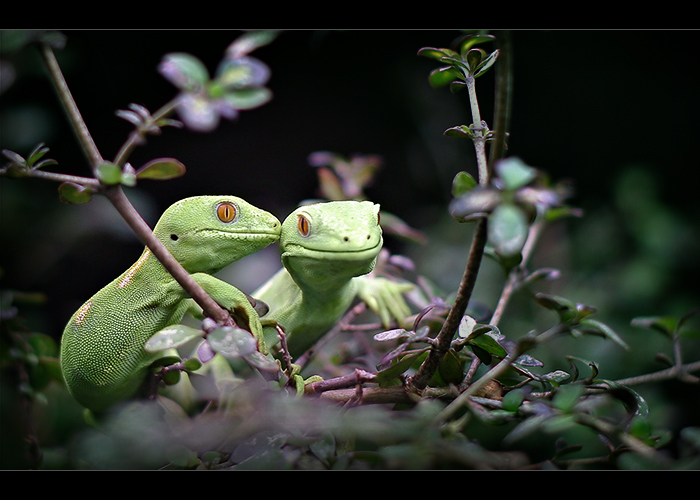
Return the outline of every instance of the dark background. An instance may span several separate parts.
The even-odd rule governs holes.
[[[562,278],[549,286],[553,292],[598,308],[598,319],[611,325],[632,348],[628,353],[599,338],[556,339],[536,353],[548,370],[571,368],[562,361],[566,353],[599,362],[602,378],[616,379],[665,369],[653,359],[656,352],[671,354],[668,340],[630,325],[631,317],[646,315],[680,315],[699,305],[700,253],[696,141],[700,135],[698,76],[699,31],[602,31],[522,30],[513,32],[515,86],[509,152],[557,179],[571,179],[577,189],[570,204],[583,208],[585,216],[558,224],[542,237],[534,263],[562,269]],[[416,55],[422,46],[447,47],[460,33],[446,30],[306,31],[285,31],[273,43],[252,54],[270,66],[273,100],[259,109],[242,112],[237,121],[223,121],[214,133],[204,134],[170,128],[135,151],[129,160],[136,167],[156,157],[176,157],[188,167],[185,177],[166,182],[144,181],[126,192],[152,226],[166,206],[188,195],[235,193],[282,219],[303,199],[317,196],[316,174],[306,161],[311,152],[325,150],[345,155],[356,153],[382,155],[385,165],[367,193],[370,198],[430,236],[425,247],[386,237],[386,247],[413,257],[418,270],[449,291],[455,290],[465,262],[471,227],[455,223],[447,214],[451,180],[460,169],[475,173],[473,147],[466,141],[443,137],[445,128],[471,123],[467,96],[429,87],[426,76],[439,64]],[[142,248],[105,200],[99,197],[86,205],[65,205],[58,200],[55,182],[0,178],[0,286],[4,289],[45,294],[45,304],[20,307],[29,327],[59,339],[66,321],[82,303],[137,259]],[[165,53],[184,51],[199,57],[213,73],[228,44],[239,35],[234,31],[80,31],[67,31],[67,48],[57,53],[71,91],[104,158],[112,159],[132,128],[114,112],[136,102],[154,111],[175,96],[176,90],[155,69]],[[29,49],[2,58],[18,71],[13,85],[0,96],[0,147],[26,155],[38,142],[45,142],[57,164],[51,171],[89,176],[89,169],[34,50]],[[638,387],[652,409],[653,423],[676,431],[699,420],[698,387],[673,381]],[[549,311],[534,313],[527,296],[515,296],[500,326],[504,333],[515,338],[554,319]],[[234,267],[236,285],[249,292],[280,266],[274,245]],[[486,258],[480,272],[475,296],[493,308],[503,283],[502,273]],[[493,71],[476,80],[482,115],[492,125]],[[683,342],[686,363],[700,358],[697,339]]]
[[[438,63],[416,55],[421,46],[448,47],[459,31],[379,30],[315,31],[284,31],[273,43],[252,54],[270,66],[273,101],[258,109],[242,112],[237,121],[223,121],[215,133],[203,134],[169,128],[132,154],[131,163],[137,167],[154,157],[179,158],[189,169],[183,178],[165,182],[145,181],[128,193],[152,225],[165,207],[182,197],[201,194],[234,193],[282,218],[301,200],[317,195],[316,173],[307,163],[308,154],[317,150],[382,155],[385,165],[367,195],[414,226],[449,240],[452,236],[434,228],[445,215],[452,176],[461,169],[475,173],[473,147],[465,141],[443,137],[442,132],[452,126],[471,123],[466,93],[454,96],[446,89],[431,89],[426,76]],[[637,164],[651,182],[657,199],[695,231],[698,218],[695,141],[698,137],[698,31],[534,31],[513,32],[515,88],[509,153],[550,174],[553,179],[572,178],[577,190],[572,203],[593,213],[614,198],[621,174]],[[2,179],[2,249],[3,287],[47,294],[49,315],[38,320],[40,329],[58,338],[67,318],[85,299],[131,264],[142,249],[101,198],[88,205],[70,206],[59,203],[54,182]],[[158,74],[156,67],[165,53],[184,51],[199,57],[213,73],[228,44],[239,34],[234,31],[66,30],[67,46],[58,55],[73,95],[104,158],[112,158],[129,133],[131,125],[114,115],[134,101],[154,111],[176,94],[175,88]],[[47,144],[60,172],[87,176],[89,170],[35,54],[29,49],[11,57],[19,77],[2,96],[2,147],[25,154],[40,141]],[[674,269],[674,287],[687,295],[697,292],[698,262],[685,255],[683,269]],[[476,81],[483,118],[492,124],[493,71]],[[387,245],[401,252],[405,246],[388,238]],[[449,224],[448,231],[459,233],[463,227]],[[613,244],[599,233],[602,246]],[[462,269],[443,271],[457,277]]]

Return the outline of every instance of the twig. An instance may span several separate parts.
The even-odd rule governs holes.
[[[436,339],[436,343],[430,351],[426,360],[419,368],[411,381],[411,385],[418,390],[424,389],[437,368],[442,358],[447,351],[466,309],[474,287],[487,240],[488,232],[487,218],[481,218],[477,222],[464,273],[458,291],[457,297]],[[478,167],[479,185],[488,185],[494,159],[502,157],[509,119],[511,84],[511,69],[509,35],[505,32],[501,35],[508,41],[500,52],[499,57],[506,53],[506,65],[499,72],[496,90],[497,102],[495,122],[496,147],[492,147],[493,158],[490,165],[485,152],[485,140],[475,87],[475,77],[467,78],[466,82],[470,100],[473,124],[475,128],[474,141]]]
[[[700,361],[695,362],[679,366],[675,365],[667,369],[652,373],[614,381],[617,383],[626,386],[638,385],[644,383],[666,380],[677,378],[684,381],[692,383],[696,383],[700,382],[700,379],[690,375],[689,372],[700,370]]]
[[[40,52],[47,66],[51,80],[67,115],[73,129],[91,166],[94,170],[104,161],[90,134],[84,121],[66,83],[57,60],[50,45],[46,43],[40,43]]]
[[[122,146],[115,157],[114,162],[117,165],[122,165],[137,145],[141,144],[146,133],[147,132],[139,127],[131,133],[126,141]],[[155,123],[172,113],[181,100],[177,96],[163,106],[151,116],[152,123]]]
[[[486,217],[477,221],[464,274],[463,274],[455,301],[441,329],[436,338],[436,343],[430,351],[425,361],[419,368],[411,380],[411,384],[418,390],[424,389],[437,368],[442,358],[447,351],[466,309],[474,287],[486,243],[488,226]]]
[[[201,287],[172,255],[158,238],[156,238],[152,231],[133,206],[126,196],[120,185],[106,190],[104,194],[110,201],[143,243],[154,255],[182,287],[202,308],[207,315],[214,319],[217,323],[225,325],[233,325],[232,320],[229,313],[218,305]]]
[[[494,325],[498,325],[504,311],[513,293],[517,290],[520,272],[529,260],[531,256],[537,241],[545,225],[544,220],[538,217],[529,229],[527,238],[521,252],[522,258],[521,264],[513,268],[509,273],[493,314],[489,324]]]

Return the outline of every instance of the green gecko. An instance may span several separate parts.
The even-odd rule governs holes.
[[[318,339],[336,324],[357,296],[379,314],[387,327],[392,315],[401,322],[411,313],[401,294],[413,288],[411,284],[394,282],[382,277],[365,276],[373,270],[383,245],[379,205],[368,201],[332,201],[298,207],[283,222],[279,242],[283,267],[256,291],[251,294],[269,306],[269,312],[261,318],[263,324],[278,323],[285,331],[289,352],[294,359],[313,346]],[[277,344],[275,327],[265,326],[265,337],[270,346]]]
[[[187,312],[201,318],[202,310],[146,247],[140,258],[120,276],[99,291],[74,313],[64,330],[61,342],[60,358],[61,368],[69,391],[76,400],[91,411],[103,411],[118,402],[135,396],[146,378],[149,365],[164,353],[146,353],[143,346],[151,336],[165,327],[179,322]],[[272,215],[234,196],[199,196],[180,200],[165,210],[154,229],[154,233],[199,285],[221,306],[231,311],[243,312],[248,318],[250,331],[255,335],[261,352],[267,353],[258,316],[246,295],[231,285],[212,276],[224,267],[277,241],[280,233],[280,221]]]

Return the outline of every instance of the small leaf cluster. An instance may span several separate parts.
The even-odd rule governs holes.
[[[179,128],[182,126],[182,122],[165,117],[154,117],[146,107],[132,103],[127,110],[118,110],[116,113],[117,116],[131,123],[135,126],[139,139],[148,134],[157,135],[161,133],[161,129],[166,126],[171,126]],[[138,141],[142,144],[142,138]]]
[[[482,49],[474,47],[475,45],[495,40],[494,35],[482,34],[468,34],[461,38],[457,43],[459,50],[454,50],[446,48],[438,48],[426,47],[419,50],[418,55],[437,60],[447,65],[430,72],[429,81],[432,86],[436,88],[449,85],[451,91],[455,93],[465,88],[468,81],[481,76],[493,66],[499,54],[498,49],[488,53]]]
[[[161,330],[150,337],[144,346],[145,352],[154,353],[162,352],[181,347],[193,341],[200,341],[196,350],[198,358],[191,358],[183,362],[182,370],[191,372],[201,367],[202,363],[207,363],[218,353],[228,360],[242,359],[252,366],[265,372],[276,372],[279,368],[279,363],[259,353],[257,343],[253,335],[245,329],[235,326],[220,326],[210,318],[205,318],[202,323],[202,330],[182,324],[171,325]],[[177,357],[171,357],[166,364],[178,364],[181,360]],[[171,383],[179,382],[179,377],[173,376]]]
[[[459,385],[464,379],[464,364],[473,356],[459,354],[466,347],[486,365],[490,365],[494,359],[504,359],[508,354],[507,347],[503,344],[504,338],[495,325],[479,324],[470,315],[464,315],[458,329],[458,333],[439,365],[438,369],[430,385],[442,388],[450,384]],[[378,366],[377,380],[383,385],[393,385],[407,372],[422,362],[434,343],[431,337],[431,325],[419,326],[421,321],[437,306],[431,305],[419,315],[412,331],[400,328],[378,333],[373,337],[376,342],[398,342],[398,345],[383,356]],[[417,343],[425,346],[416,347]]]
[[[216,128],[221,117],[231,120],[237,118],[239,110],[246,110],[258,107],[269,101],[272,96],[271,91],[264,86],[270,77],[270,70],[263,62],[248,55],[254,50],[271,42],[277,34],[273,31],[247,32],[227,48],[225,57],[219,65],[212,79],[205,65],[195,56],[185,53],[172,53],[165,55],[158,68],[161,74],[180,90],[177,108],[180,117],[187,127],[195,131],[208,132]]]
[[[631,325],[659,332],[671,340],[675,337],[696,338],[700,338],[700,329],[687,326],[691,319],[700,313],[700,308],[695,308],[690,311],[679,318],[672,316],[645,316],[633,318]]]
[[[488,186],[480,186],[468,172],[459,172],[454,178],[452,188],[453,199],[449,208],[451,214],[458,222],[470,222],[485,217],[489,217],[489,245],[488,254],[504,264],[507,269],[519,264],[523,247],[528,237],[528,232],[532,221],[538,216],[549,222],[566,215],[576,215],[580,212],[563,204],[570,193],[570,188],[564,183],[552,185],[543,174],[516,157],[507,157],[495,163],[495,175]]]
[[[6,175],[12,178],[17,178],[31,176],[33,172],[47,166],[57,164],[57,161],[52,159],[42,159],[49,150],[43,143],[40,143],[30,152],[26,159],[17,153],[6,149],[2,150],[2,154],[11,162],[0,169],[0,174]]]
[[[537,303],[546,308],[554,311],[558,314],[560,322],[558,328],[563,332],[570,333],[573,337],[577,338],[585,334],[598,336],[609,339],[627,351],[630,347],[620,338],[614,330],[604,323],[598,320],[588,317],[597,312],[595,308],[591,306],[575,302],[560,296],[542,293],[537,293],[535,296]]]
[[[123,185],[129,187],[134,187],[139,179],[165,180],[175,178],[185,174],[185,166],[177,160],[169,158],[160,158],[148,162],[138,169],[134,169],[129,163],[125,164],[123,169],[114,163],[106,161],[98,165],[95,170],[97,180],[100,182],[100,186],[112,186]],[[99,192],[99,188],[75,182],[63,182],[59,187],[60,200],[67,203],[78,204],[89,202],[94,194]]]

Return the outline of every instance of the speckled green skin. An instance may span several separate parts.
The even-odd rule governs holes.
[[[119,402],[137,394],[145,379],[149,365],[163,354],[149,354],[144,349],[145,342],[155,333],[167,326],[178,323],[186,312],[200,316],[201,310],[149,250],[145,249],[139,260],[121,275],[98,292],[76,311],[64,329],[60,354],[61,368],[69,391],[78,402],[94,411],[102,411]],[[211,276],[228,265],[267,246],[279,238],[280,223],[274,216],[249,204],[242,199],[230,196],[203,196],[183,199],[166,209],[153,232],[197,282],[223,307],[230,310],[244,309],[249,318],[257,316],[245,295],[233,286]],[[236,206],[236,216],[231,222],[222,222],[217,215],[217,207],[226,201]]]
[[[290,353],[293,357],[297,357],[311,347],[325,333],[334,326],[347,310],[358,293],[359,283],[355,278],[370,272],[374,267],[383,244],[382,232],[379,222],[379,205],[366,201],[336,201],[303,206],[291,213],[283,222],[280,238],[281,259],[284,267],[252,295],[266,303],[271,309],[262,319],[275,321],[284,328]],[[301,235],[299,225],[299,216],[305,216],[309,225],[308,236]],[[265,338],[271,345],[275,343],[276,332],[273,328],[265,327]]]

